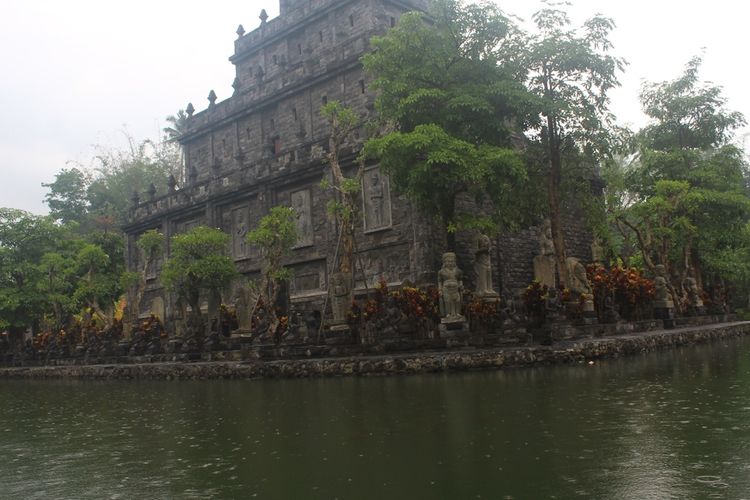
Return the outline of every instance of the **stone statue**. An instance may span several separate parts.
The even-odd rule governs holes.
[[[447,252],[442,256],[443,265],[438,274],[438,280],[440,296],[440,304],[441,314],[444,320],[455,321],[463,321],[464,317],[461,314],[462,296],[462,272],[456,265],[456,258],[455,253]]]
[[[666,267],[660,264],[655,266],[655,275],[654,282],[655,294],[654,307],[659,308],[673,308],[674,304],[670,296],[666,276]]]
[[[333,325],[345,325],[351,301],[350,294],[350,281],[347,277],[347,273],[337,272],[332,275],[331,290],[331,304],[333,316]]]
[[[539,240],[539,254],[535,256],[533,260],[534,278],[535,280],[551,289],[557,287],[557,279],[556,281],[557,267],[554,252],[554,245],[551,232],[551,223],[549,219],[545,219],[540,227]]]
[[[611,296],[607,295],[604,302],[603,321],[606,323],[616,323],[621,320],[620,316],[616,308],[613,300]]]
[[[688,273],[688,277],[684,281],[683,285],[687,294],[687,298],[691,313],[697,315],[702,314],[704,307],[697,281],[694,276],[694,272],[691,268]]]
[[[238,329],[241,331],[248,332],[252,329],[252,324],[250,316],[250,310],[248,302],[248,294],[244,287],[240,287],[237,291],[234,301],[236,314],[238,323]]]
[[[593,290],[587,276],[586,270],[583,264],[576,257],[569,257],[566,259],[568,278],[567,288],[579,295],[585,295],[589,296],[593,294]]]
[[[588,279],[585,266],[576,257],[568,257],[566,260],[568,279],[567,287],[576,295],[582,299],[582,313],[585,318],[593,318],[595,315],[595,308],[593,300],[593,289]]]
[[[491,243],[489,236],[479,233],[474,243],[475,261],[474,265],[476,276],[476,295],[482,297],[497,297],[498,295],[494,290],[492,284],[492,270],[490,254]]]
[[[538,254],[545,256],[554,256],[555,251],[554,248],[554,243],[552,237],[551,222],[549,218],[548,218],[543,221],[539,236],[540,253]]]

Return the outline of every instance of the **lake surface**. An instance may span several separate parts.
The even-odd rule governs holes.
[[[262,381],[129,382],[58,381],[0,381],[0,498],[143,498],[381,499],[560,498],[750,498],[750,338],[585,365],[401,377]]]

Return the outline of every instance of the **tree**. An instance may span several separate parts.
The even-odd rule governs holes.
[[[129,147],[124,150],[116,150],[101,148],[94,160],[95,175],[86,194],[90,205],[90,212],[94,215],[111,217],[120,224],[124,223],[130,207],[133,193],[143,193],[153,184],[158,192],[166,192],[169,175],[178,176],[181,170],[178,157],[165,153],[165,144],[156,144],[148,139],[138,143],[133,137],[127,136]]]
[[[164,235],[153,229],[145,232],[138,238],[136,245],[139,251],[139,266],[137,271],[123,273],[121,281],[121,285],[128,293],[127,301],[128,305],[128,319],[131,326],[138,318],[140,304],[146,288],[148,271],[164,253]]]
[[[656,264],[664,265],[672,278],[676,302],[686,276],[692,269],[700,283],[704,271],[727,280],[750,275],[750,266],[744,258],[745,250],[750,243],[746,229],[750,215],[750,201],[747,196],[744,154],[731,141],[733,131],[745,123],[743,115],[726,109],[720,87],[699,82],[700,58],[692,58],[681,76],[672,81],[645,84],[641,94],[642,105],[651,122],[636,135],[633,159],[629,167],[614,172],[624,180],[610,212],[624,235],[631,231],[636,237],[644,265],[652,271]]]
[[[257,228],[247,234],[246,238],[248,243],[256,245],[260,248],[263,259],[261,291],[261,296],[268,307],[272,309],[277,302],[280,288],[279,281],[288,279],[290,275],[289,270],[283,267],[282,260],[289,252],[297,241],[296,214],[293,208],[282,206],[272,207],[268,214],[261,219]],[[269,325],[268,332],[275,332],[278,325],[278,318],[275,313]]]
[[[524,70],[512,56],[517,39],[515,27],[500,10],[490,5],[464,5],[455,0],[438,0],[428,17],[419,13],[408,13],[401,17],[397,26],[382,37],[372,38],[373,51],[363,57],[364,68],[374,77],[372,85],[379,93],[376,106],[387,133],[367,141],[365,148],[366,158],[379,162],[392,181],[395,188],[404,193],[425,213],[438,217],[445,231],[448,249],[455,249],[455,230],[480,226],[496,226],[501,221],[513,221],[518,204],[514,197],[526,179],[525,165],[511,145],[515,130],[524,128],[530,115],[530,97],[521,82],[525,79]],[[494,208],[493,218],[478,217],[475,210],[462,211],[457,201],[461,195],[471,195],[478,201],[489,198]]]
[[[42,183],[42,186],[48,188],[49,192],[45,196],[45,201],[50,209],[50,215],[53,219],[58,220],[65,224],[71,222],[82,223],[88,211],[88,203],[87,192],[91,179],[90,175],[82,170],[74,167],[72,168],[64,168],[57,173],[52,183]]]
[[[44,270],[40,267],[43,255],[56,251],[57,243],[65,238],[65,229],[55,224],[51,218],[36,216],[21,210],[0,207],[0,330],[8,330],[16,342],[25,329],[38,327],[48,309],[45,295],[40,283],[44,278]]]
[[[78,234],[86,234],[95,228],[109,230],[125,223],[132,201],[133,193],[144,193],[152,185],[160,192],[166,192],[169,177],[173,176],[178,183],[182,176],[182,164],[179,145],[172,142],[156,143],[150,140],[137,141],[126,132],[128,148],[121,150],[97,146],[97,153],[90,169],[80,166],[63,169],[57,173],[54,182],[42,185],[50,189],[45,199],[54,218],[64,223],[76,222],[79,226]]]
[[[43,296],[46,304],[43,310],[46,312],[51,307],[52,320],[46,322],[43,328],[54,331],[64,328],[70,319],[70,315],[76,308],[76,301],[74,295],[76,283],[76,263],[75,258],[77,242],[71,242],[68,248],[52,252],[45,253],[41,258],[38,268],[41,274],[37,289]]]
[[[161,130],[164,132],[164,143],[161,149],[163,152],[173,156],[177,154],[177,162],[180,167],[177,172],[173,171],[172,174],[179,184],[184,183],[184,149],[179,143],[179,137],[186,133],[188,128],[188,116],[184,110],[180,109],[176,114],[166,117],[166,121],[171,124]]]
[[[162,283],[170,290],[176,292],[179,297],[184,299],[191,308],[193,317],[201,324],[200,299],[201,293],[218,294],[222,288],[229,284],[237,274],[234,263],[227,253],[227,248],[229,236],[220,230],[203,226],[199,226],[185,233],[172,236],[170,247],[170,254],[163,268],[161,276]]]
[[[353,275],[355,243],[354,236],[358,206],[355,200],[355,195],[359,192],[362,172],[362,164],[358,169],[354,177],[345,177],[341,163],[341,154],[342,148],[359,124],[358,118],[354,112],[337,101],[331,101],[322,107],[321,113],[328,121],[331,128],[328,151],[326,155],[326,160],[331,170],[332,183],[330,187],[334,190],[334,198],[329,202],[328,209],[336,219],[337,227],[340,232],[340,255],[338,265],[338,271],[343,273],[351,279]]]
[[[651,123],[640,132],[641,140],[655,150],[664,151],[695,149],[719,148],[729,144],[734,135],[734,131],[746,123],[743,114],[725,109],[726,99],[721,94],[722,90],[720,86],[700,82],[698,76],[702,58],[697,55],[689,61],[683,74],[675,80],[656,83],[645,83],[640,94],[640,98],[644,113],[652,119]]]
[[[610,154],[613,147],[611,129],[613,118],[609,112],[608,92],[619,84],[616,74],[624,68],[624,61],[608,53],[612,46],[608,36],[615,25],[611,19],[597,15],[586,21],[580,29],[572,29],[566,12],[553,5],[536,13],[533,17],[538,33],[529,36],[524,53],[526,64],[530,71],[528,86],[540,102],[542,120],[539,132],[539,139],[545,149],[548,167],[547,194],[556,261],[563,283],[567,280],[565,263],[567,255],[563,233],[562,213],[563,173],[566,158],[596,163]]]
[[[165,142],[176,142],[180,136],[187,131],[187,127],[188,117],[184,110],[180,108],[175,115],[170,115],[166,117],[166,120],[170,125],[162,129],[162,130],[165,135]]]

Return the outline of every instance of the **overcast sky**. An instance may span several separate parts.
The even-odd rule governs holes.
[[[13,207],[45,214],[43,182],[51,182],[56,172],[74,162],[90,166],[95,146],[124,147],[125,130],[137,140],[159,138],[165,117],[192,102],[199,111],[205,108],[209,91],[213,88],[221,101],[230,95],[234,69],[227,59],[232,53],[237,25],[242,23],[247,31],[257,28],[259,11],[264,7],[272,18],[278,14],[277,1],[237,0],[131,0],[124,2],[93,0],[0,0],[0,199],[0,207]],[[750,116],[750,93],[748,89],[747,30],[750,8],[744,1],[716,0],[708,2],[661,0],[576,0],[572,12],[579,21],[598,12],[614,18],[617,27],[612,37],[616,55],[626,58],[630,64],[621,79],[623,86],[612,93],[612,108],[622,122],[641,127],[645,121],[639,110],[638,94],[642,80],[659,81],[676,78],[688,60],[705,48],[702,77],[722,86],[730,108]],[[527,19],[541,4],[534,0],[499,1],[505,11]]]

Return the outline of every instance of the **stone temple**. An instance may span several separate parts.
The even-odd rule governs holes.
[[[138,266],[137,239],[143,232],[156,228],[168,238],[199,225],[218,227],[231,235],[230,253],[241,273],[250,278],[258,277],[261,263],[258,250],[245,243],[245,235],[273,205],[289,205],[297,211],[299,240],[287,262],[294,275],[288,287],[293,306],[321,311],[327,291],[337,243],[335,222],[327,213],[328,192],[319,185],[327,170],[323,158],[328,147],[329,127],[319,108],[330,100],[338,100],[366,120],[374,113],[375,98],[359,59],[368,50],[370,38],[392,28],[405,11],[428,9],[429,0],[280,0],[280,16],[270,20],[263,10],[259,28],[246,33],[240,25],[230,61],[235,67],[234,94],[220,103],[212,90],[209,95],[207,108],[198,112],[189,104],[187,130],[180,139],[185,155],[185,185],[171,184],[167,193],[148,192],[134,197],[129,222],[124,228],[129,267]],[[442,235],[429,218],[412,209],[406,199],[398,195],[375,164],[366,167],[361,190],[362,220],[356,236],[358,255],[355,272],[357,287],[362,290],[382,279],[395,286],[405,282],[435,284],[443,250]],[[492,242],[493,284],[499,292],[512,293],[533,280],[532,261],[538,250],[538,228],[532,228],[515,235],[496,237]],[[146,294],[140,306],[141,314],[151,311],[168,320],[177,315],[157,280],[160,262],[149,271]],[[585,229],[572,229],[567,237],[569,254],[586,259],[591,255]],[[364,129],[356,133],[342,156],[344,168],[354,169],[354,159],[364,139]],[[460,268],[471,270],[473,257],[467,235],[457,252]],[[231,292],[223,301],[231,302]]]

